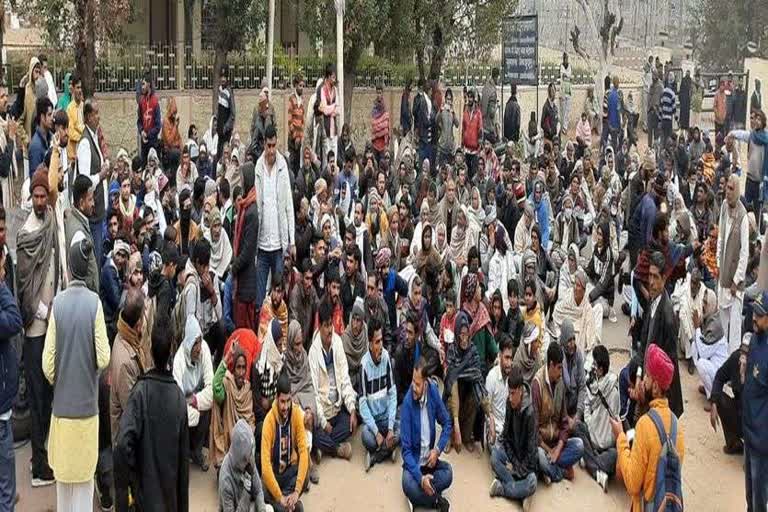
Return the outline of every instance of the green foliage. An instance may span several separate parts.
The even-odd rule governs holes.
[[[689,28],[695,56],[705,68],[716,70],[733,69],[741,67],[743,60],[747,56],[746,45],[748,41],[758,43],[758,56],[768,57],[768,11],[765,7],[765,0],[735,0],[731,2],[724,2],[720,0],[695,0]]]
[[[211,20],[210,31],[215,49],[224,52],[244,49],[247,43],[256,37],[265,25],[267,14],[267,4],[265,0],[194,0],[203,2],[203,10]]]

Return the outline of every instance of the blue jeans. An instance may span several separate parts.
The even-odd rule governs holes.
[[[499,445],[493,447],[491,455],[491,465],[496,476],[503,486],[504,496],[509,499],[513,499],[522,500],[534,494],[537,484],[537,478],[534,472],[528,473],[524,479],[516,479],[506,466],[510,461],[504,449]]]
[[[745,187],[745,199],[747,204],[747,208],[752,210],[755,214],[758,219],[759,217],[762,198],[760,194],[760,182],[754,181],[747,177]]]
[[[766,512],[768,509],[768,457],[762,454],[754,452],[745,442],[744,451],[744,457],[746,484],[746,492],[747,508],[748,512]]]
[[[331,418],[328,422],[332,428],[331,433],[328,433],[318,425],[314,430],[313,437],[313,445],[317,447],[324,453],[331,455],[335,455],[341,443],[345,442],[351,436],[350,423],[350,416],[346,408],[342,408],[335,417]],[[323,412],[317,411],[321,414]]]
[[[553,482],[557,482],[563,479],[563,470],[568,469],[582,458],[584,451],[584,446],[582,440],[577,438],[569,438],[559,456],[558,460],[554,463],[550,462],[544,449],[539,446],[538,451],[539,468],[541,472],[550,478]]]
[[[403,490],[410,503],[416,507],[431,508],[436,508],[437,504],[437,498],[441,495],[443,491],[450,487],[453,478],[452,469],[449,463],[439,459],[434,469],[422,466],[421,470],[423,475],[433,474],[432,485],[436,493],[432,496],[428,496],[421,487],[421,482],[416,480],[407,470],[403,470],[402,484]]]
[[[0,510],[13,512],[15,505],[16,488],[15,469],[15,458],[12,426],[12,422],[10,419],[6,421],[0,421]]]
[[[263,304],[266,294],[267,279],[271,272],[272,276],[278,275],[282,275],[284,262],[283,250],[279,249],[272,251],[266,251],[258,250],[256,263],[257,267],[257,285],[255,306],[258,311]]]
[[[107,256],[103,254],[104,233],[103,230],[104,221],[94,222],[89,223],[93,242],[94,253],[100,271],[104,263],[104,258]]]
[[[387,449],[385,445],[382,444],[381,448],[377,445],[376,438],[376,432],[370,429],[367,425],[363,425],[361,436],[362,443],[369,453],[374,454],[380,451],[382,458],[391,454],[391,450]],[[384,416],[380,418],[374,418],[379,432],[385,437],[388,433],[388,418]],[[395,448],[399,443],[399,421],[396,419],[393,427],[393,434],[395,438]]]

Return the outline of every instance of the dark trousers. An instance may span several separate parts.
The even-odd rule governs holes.
[[[111,495],[111,491],[113,480],[113,457],[111,441],[112,436],[111,429],[110,402],[110,395],[111,391],[109,381],[109,372],[103,372],[99,379],[98,411],[99,413],[99,429],[98,444],[99,450],[96,471],[96,481],[99,491],[102,495]]]
[[[275,472],[275,477],[279,487],[283,496],[287,496],[295,491],[298,472],[298,465],[291,465],[282,473]],[[279,504],[279,499],[275,499],[265,488],[265,502],[272,505],[275,512],[284,512],[287,510]],[[299,501],[294,509],[294,512],[303,512],[303,505],[301,501]]]
[[[0,510],[13,512],[14,508],[16,492],[15,461],[12,421],[9,420],[5,421],[0,421]]]
[[[190,448],[191,454],[200,454],[204,446],[207,446],[207,439],[210,425],[211,415],[211,411],[200,411],[198,426],[189,428]]]
[[[660,137],[659,128],[659,120],[656,111],[652,110],[648,112],[648,129],[647,133],[648,137],[648,147],[652,149],[654,142]]]
[[[467,181],[470,182],[472,181],[477,171],[479,160],[477,154],[465,153],[465,160],[467,168]]]
[[[674,134],[673,129],[673,121],[670,119],[662,119],[661,123],[662,129],[662,134],[664,138],[662,142],[662,146],[665,145],[667,140]]]
[[[725,394],[721,394],[720,398],[717,402],[717,411],[719,416],[726,445],[730,447],[734,447],[740,445],[742,441],[742,412],[739,401]]]
[[[204,335],[204,339],[207,343],[213,359],[213,367],[217,368],[222,359],[224,346],[226,342],[226,336],[222,328],[220,320],[213,324],[212,324]]]
[[[578,421],[575,427],[573,435],[581,439],[584,445],[584,452],[583,456],[586,468],[592,477],[595,477],[596,471],[600,470],[612,477],[615,472],[617,457],[617,451],[615,447],[611,447],[605,450],[599,450],[592,444],[590,434],[587,426],[583,421]]]
[[[30,405],[31,419],[32,476],[40,476],[43,471],[49,468],[46,444],[50,426],[53,392],[52,387],[45,378],[42,367],[42,355],[45,336],[25,338],[23,350],[24,370]]]
[[[754,181],[747,176],[745,188],[745,197],[748,209],[750,209],[754,212],[759,223],[761,205],[760,182]]]
[[[340,444],[344,442],[351,436],[350,423],[350,415],[346,408],[342,408],[336,416],[328,421],[332,428],[331,432],[327,433],[323,428],[316,427],[313,434],[313,444],[319,448],[324,453],[335,455]],[[323,414],[319,410],[318,413]]]
[[[751,449],[748,445],[745,445],[744,460],[744,465],[746,485],[746,494],[747,508],[748,512],[764,512],[768,511],[768,457]]]
[[[432,485],[435,491],[434,496],[428,496],[421,487],[421,482],[417,482],[408,470],[403,470],[402,482],[402,486],[404,493],[408,499],[415,507],[432,508],[437,508],[437,501],[444,491],[450,487],[453,477],[452,472],[452,468],[449,463],[443,460],[438,460],[434,468],[430,468],[426,466],[421,466],[421,471],[423,475],[433,475]]]

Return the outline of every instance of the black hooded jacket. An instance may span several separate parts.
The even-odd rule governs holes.
[[[254,201],[245,211],[244,225],[240,237],[238,250],[232,261],[232,272],[236,286],[236,298],[243,302],[254,302],[256,298],[256,257],[258,245],[259,220],[258,213],[258,201]],[[240,167],[243,183],[243,197],[244,199],[255,185],[255,165],[251,162],[247,162]],[[233,246],[238,243],[235,238],[238,234],[234,225],[233,230]],[[241,216],[244,212],[238,212],[238,223]]]
[[[501,438],[501,443],[512,467],[512,475],[517,479],[523,479],[530,473],[537,471],[537,435],[536,419],[531,400],[530,385],[523,383],[524,388],[521,407],[519,410],[514,410],[508,404],[506,409],[504,425]]]

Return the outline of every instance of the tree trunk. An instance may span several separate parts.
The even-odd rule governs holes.
[[[439,26],[435,26],[433,33],[433,42],[432,56],[430,64],[430,68],[429,79],[438,79],[440,75],[447,50],[445,44],[442,30]]]
[[[0,0],[0,83],[6,83],[5,76],[5,63],[2,57],[2,53],[4,42],[4,34],[5,2]],[[11,91],[14,89],[10,86],[9,91]]]
[[[344,55],[344,93],[343,102],[345,123],[351,125],[351,119],[353,91],[355,83],[357,67],[361,58],[363,53],[363,49],[360,43],[352,45]]]
[[[212,81],[212,115],[216,114],[218,102],[218,87],[220,70],[226,65],[227,57],[227,51],[220,48],[221,47],[216,46],[214,52],[214,65]]]
[[[93,0],[78,0],[75,5],[76,22],[74,48],[76,71],[82,78],[82,85],[83,93],[86,98],[93,96],[96,88],[95,69],[96,56],[95,53],[95,13],[93,4]]]

